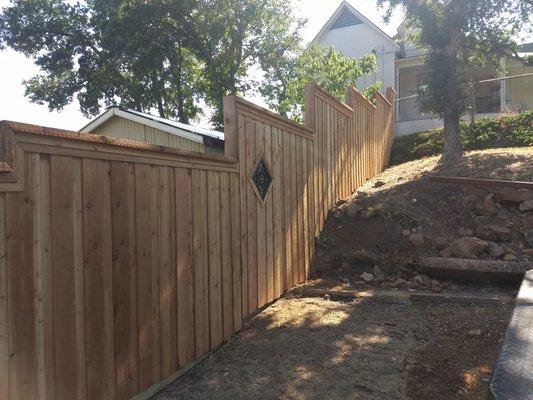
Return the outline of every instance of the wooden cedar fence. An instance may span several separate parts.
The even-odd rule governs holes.
[[[392,140],[392,90],[388,101],[379,95],[375,107],[353,89],[348,90],[348,106],[312,85],[306,92],[307,126],[298,125],[236,97],[225,98],[226,156],[209,155],[10,122],[1,123],[0,161],[0,400],[65,399],[117,399],[144,398],[168,379],[222,343],[241,327],[242,319],[309,276],[313,260],[315,236],[320,232],[329,209],[339,199],[347,196],[366,179],[380,172],[386,163]],[[262,161],[274,178],[264,202],[252,183],[251,173]]]

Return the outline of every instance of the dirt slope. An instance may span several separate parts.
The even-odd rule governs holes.
[[[533,213],[529,211],[519,211],[517,203],[502,203],[499,199],[508,191],[492,190],[470,186],[444,184],[429,181],[429,175],[441,175],[499,179],[533,181],[533,148],[515,148],[469,152],[460,164],[445,168],[437,163],[438,157],[427,158],[392,167],[374,179],[369,181],[345,202],[340,202],[326,223],[326,227],[317,244],[316,272],[318,277],[333,277],[341,279],[358,279],[363,271],[373,272],[373,265],[378,265],[386,273],[401,275],[401,271],[414,269],[420,257],[445,255],[459,238],[481,236],[488,246],[480,253],[467,258],[523,260],[533,260]]]

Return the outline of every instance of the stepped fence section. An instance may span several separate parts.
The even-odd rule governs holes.
[[[387,91],[387,99],[378,93],[375,106],[353,88],[348,89],[347,103],[342,103],[312,84],[306,91],[306,126],[297,124],[236,97],[225,98],[226,154],[222,156],[172,149],[154,145],[4,121],[0,125],[0,400],[144,399],[214,349],[241,328],[243,319],[308,278],[312,269],[315,237],[320,233],[329,209],[386,166],[393,136],[393,90]]]

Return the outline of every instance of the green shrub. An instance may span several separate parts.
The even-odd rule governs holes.
[[[496,119],[482,118],[477,120],[472,123],[468,122],[461,125],[461,140],[464,150],[477,150],[494,148],[533,146],[533,112],[527,111],[519,114],[500,117]],[[424,157],[440,154],[443,144],[443,129],[441,128],[404,136],[396,139],[392,150],[391,159],[391,164],[397,164]]]

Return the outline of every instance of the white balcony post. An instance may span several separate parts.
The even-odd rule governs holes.
[[[507,98],[507,81],[506,79],[502,79],[501,81],[500,79],[500,109],[502,112],[508,109]],[[501,63],[502,71],[500,72],[500,76],[501,78],[505,77],[506,73],[506,67],[505,58],[501,58]]]

